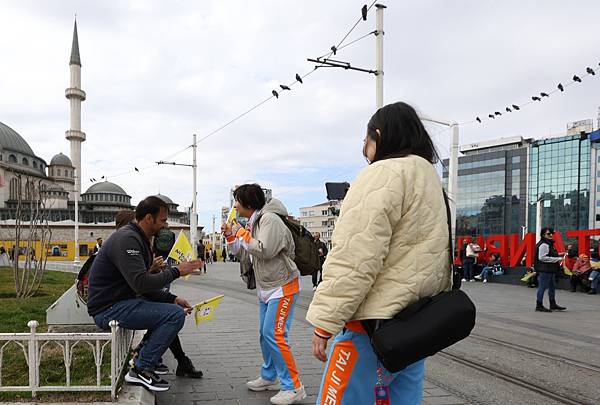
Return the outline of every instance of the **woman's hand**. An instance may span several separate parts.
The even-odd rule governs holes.
[[[319,360],[325,363],[328,359],[326,351],[327,348],[328,340],[315,335],[313,335],[312,340],[312,347],[313,355]]]
[[[232,235],[233,234],[231,226],[228,223],[224,222],[221,226],[221,233],[226,237],[228,237]]]
[[[166,263],[161,256],[155,256],[153,260],[152,264],[149,270],[150,274],[158,273],[165,269],[167,265]]]

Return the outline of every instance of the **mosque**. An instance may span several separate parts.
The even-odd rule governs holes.
[[[26,221],[30,219],[31,208],[43,203],[48,221],[55,230],[54,235],[67,239],[67,229],[72,229],[75,218],[75,203],[77,199],[79,211],[78,221],[83,231],[81,235],[82,242],[95,242],[96,238],[112,232],[116,213],[124,209],[132,209],[131,197],[120,185],[107,181],[96,182],[81,194],[81,145],[86,139],[86,135],[81,129],[81,104],[86,98],[86,94],[81,87],[81,63],[78,40],[77,25],[75,20],[72,42],[70,61],[70,86],[64,91],[70,105],[70,129],[64,133],[70,145],[70,156],[59,153],[52,157],[49,164],[41,157],[37,156],[24,138],[6,123],[0,122],[0,223],[5,229],[14,223],[20,209],[20,218]],[[189,224],[189,213],[178,211],[178,205],[166,196],[158,194],[168,205],[170,210],[169,221],[174,225]],[[4,234],[5,243],[11,236]],[[60,231],[61,227],[65,227],[65,232]],[[86,233],[86,228],[93,229]]]

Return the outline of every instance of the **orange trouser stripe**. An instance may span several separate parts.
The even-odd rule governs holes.
[[[285,330],[290,308],[293,304],[294,296],[284,296],[279,301],[276,314],[274,336],[275,341],[286,364],[295,388],[299,388],[301,384],[299,378],[295,362],[289,345],[285,339]]]
[[[354,344],[351,340],[336,342],[329,361],[329,363],[323,383],[320,397],[321,401],[321,405],[338,405],[342,403],[344,393],[347,387],[351,377],[353,369],[358,359],[358,352]]]

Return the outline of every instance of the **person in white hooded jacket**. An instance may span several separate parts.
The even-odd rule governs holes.
[[[394,103],[379,109],[370,120],[362,151],[370,164],[354,180],[343,202],[332,240],[332,248],[323,267],[323,280],[317,289],[305,318],[315,327],[312,345],[314,357],[327,363],[316,404],[373,404],[380,393],[387,395],[390,404],[420,404],[423,390],[424,360],[419,361],[396,373],[389,373],[379,364],[364,327],[377,320],[390,319],[404,308],[422,298],[435,295],[451,288],[451,276],[446,208],[439,176],[433,165],[438,159],[433,143],[414,109],[406,103]],[[336,336],[328,358],[326,351],[329,338]]]
[[[234,190],[235,206],[240,216],[248,219],[246,226],[235,225],[231,228],[225,223],[222,227],[222,231],[226,237],[231,251],[235,254],[241,249],[246,250],[250,257],[255,276],[260,309],[259,316],[259,334],[261,351],[263,356],[263,364],[258,378],[247,382],[247,388],[254,391],[279,390],[270,400],[272,404],[293,404],[306,398],[305,390],[299,378],[299,374],[287,339],[300,289],[299,272],[294,261],[295,245],[290,231],[279,216],[288,216],[286,208],[279,200],[273,198],[267,201],[259,184],[243,184]]]

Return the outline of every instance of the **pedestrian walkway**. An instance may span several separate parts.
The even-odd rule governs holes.
[[[204,404],[242,404],[247,405],[268,404],[273,392],[253,392],[246,389],[245,382],[258,376],[262,360],[258,343],[258,302],[255,293],[246,291],[239,278],[238,267],[235,263],[217,263],[208,266],[208,274],[191,277],[188,281],[180,280],[173,284],[173,292],[195,303],[221,293],[226,295],[218,308],[214,319],[196,327],[190,316],[180,335],[185,352],[205,374],[204,378],[197,380],[166,375],[171,384],[171,390],[157,395],[157,402],[161,405]],[[301,403],[314,404],[316,400],[324,365],[313,357],[311,351],[312,327],[304,321],[305,309],[297,307],[289,339],[302,381],[309,396]],[[423,404],[463,404],[467,402],[453,396],[448,392],[426,381]],[[311,281],[305,277],[302,281],[302,293],[298,304],[308,303],[312,294]],[[164,361],[174,371],[176,362],[168,351]]]

